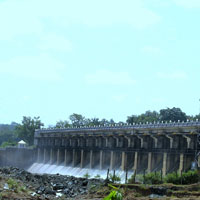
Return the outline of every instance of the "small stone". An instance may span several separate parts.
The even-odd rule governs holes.
[[[7,190],[9,190],[9,187],[7,183],[4,184],[4,189]]]
[[[82,186],[87,186],[88,182],[89,181],[85,180],[82,182]]]

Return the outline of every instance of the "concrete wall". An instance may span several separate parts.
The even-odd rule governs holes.
[[[0,149],[0,166],[2,167],[11,166],[25,169],[27,168],[36,161],[37,156],[36,151],[37,153],[36,149],[22,148],[12,147],[8,147],[4,149]]]

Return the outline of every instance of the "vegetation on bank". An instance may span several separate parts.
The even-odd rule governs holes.
[[[177,185],[184,185],[197,183],[200,179],[200,176],[197,170],[189,170],[189,171],[181,173],[174,172],[170,173],[169,173],[164,177],[163,178],[162,173],[158,172],[155,172],[149,173],[145,175],[138,175],[137,179],[139,179],[139,181],[145,184],[150,184],[150,185],[167,183],[171,183]],[[130,179],[129,178],[128,183],[135,183],[135,178],[133,174]]]

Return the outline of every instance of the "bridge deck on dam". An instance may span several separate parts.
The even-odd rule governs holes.
[[[134,170],[141,171],[145,169],[150,172],[153,171],[162,170],[164,175],[169,172],[175,170],[187,170],[191,168],[191,163],[195,161],[195,159],[199,160],[196,155],[200,148],[198,142],[198,138],[200,127],[200,121],[187,121],[189,122],[152,123],[146,124],[122,125],[118,124],[110,126],[79,127],[60,129],[40,129],[35,131],[35,143],[38,152],[37,161],[38,163],[49,164],[54,164],[81,168],[98,169],[102,170],[107,168],[114,169],[119,169],[123,171],[128,170]]]

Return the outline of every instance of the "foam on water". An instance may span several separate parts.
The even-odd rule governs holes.
[[[66,166],[64,166],[64,163],[59,165],[46,163],[47,164],[41,163],[34,163],[26,170],[31,173],[44,174],[57,174],[73,176],[78,177],[84,177],[85,174],[87,174],[91,177],[89,178],[93,178],[98,175],[102,178],[105,179],[107,175],[107,170],[93,169],[76,167]],[[125,181],[125,172],[119,169],[115,171],[117,176],[118,175],[121,179],[121,183]],[[129,178],[133,173],[134,172],[129,172],[128,175]],[[113,171],[110,171],[110,173],[113,173]]]

